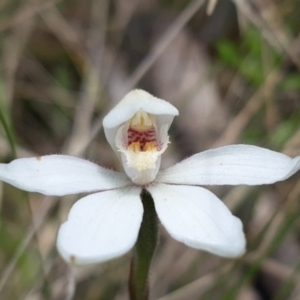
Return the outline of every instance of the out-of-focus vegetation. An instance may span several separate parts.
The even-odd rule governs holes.
[[[0,162],[7,162],[16,157],[60,153],[82,156],[107,167],[118,168],[117,162],[104,137],[101,127],[101,121],[106,112],[113,106],[132,88],[139,87],[173,103],[181,111],[171,130],[171,145],[164,157],[164,167],[171,165],[186,156],[210,148],[233,143],[248,143],[263,146],[295,156],[300,154],[300,0],[260,0],[239,1],[220,0],[211,16],[206,15],[207,1],[159,0],[144,1],[132,0],[32,0],[28,1],[0,0],[0,112]],[[159,246],[153,264],[150,281],[152,299],[169,300],[208,299],[274,300],[300,299],[300,178],[298,174],[287,181],[262,187],[212,187],[213,191],[243,220],[248,243],[248,252],[238,260],[221,259],[213,255],[191,249],[172,240],[162,228]],[[65,220],[70,206],[79,196],[58,198],[26,193],[2,183],[0,189],[0,300],[25,299],[127,299],[127,280],[131,254],[104,264],[71,270],[60,258],[55,248],[55,236],[60,223]]]

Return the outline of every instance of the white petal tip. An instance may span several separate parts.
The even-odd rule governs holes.
[[[219,244],[220,243],[203,244],[198,241],[188,239],[183,241],[183,243],[190,247],[200,250],[201,250],[226,258],[233,258],[231,259],[242,257],[246,252],[246,242],[245,237],[242,231],[240,231],[234,241],[228,241],[228,245],[223,242]]]
[[[73,254],[69,251],[64,249],[59,245],[57,245],[58,253],[59,251],[60,255],[65,262],[71,265],[78,266],[88,265],[92,264],[103,263],[113,259],[115,259],[124,255],[131,250],[131,248],[127,249],[124,249],[124,250],[117,253],[112,253],[105,255],[94,255],[96,256],[89,255],[83,256],[85,255],[79,255]]]

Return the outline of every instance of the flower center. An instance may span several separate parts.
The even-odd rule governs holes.
[[[157,151],[158,147],[156,134],[155,121],[153,117],[148,115],[146,112],[140,111],[134,115],[129,124],[129,128],[127,132],[128,136],[128,140],[127,149],[136,152],[140,152]]]
[[[153,115],[147,113],[147,112],[140,110],[129,120],[124,125],[119,128],[115,139],[117,148],[121,153],[121,158],[126,174],[131,178],[134,183],[143,184],[151,182],[156,176],[160,166],[161,158],[161,154],[166,150],[169,140],[167,132],[168,128],[168,124],[160,124]]]

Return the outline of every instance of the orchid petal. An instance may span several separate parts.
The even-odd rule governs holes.
[[[111,189],[117,188],[131,184],[124,174],[103,168],[89,161],[76,157],[61,155],[48,155],[34,158],[23,158],[17,159],[8,164],[0,164],[0,180],[4,181],[21,189],[32,192],[38,192],[47,195],[59,196],[84,192],[88,192]]]
[[[245,250],[245,238],[243,233],[242,224],[240,220],[231,214],[227,207],[212,193],[206,189],[200,187],[188,186],[179,186],[160,184],[148,186],[147,188],[154,200],[156,211],[160,220],[166,229],[173,238],[191,247],[204,250],[225,257],[236,257],[242,255]]]
[[[130,250],[136,242],[143,214],[143,206],[140,198],[141,188],[135,187],[124,188],[93,194],[85,197],[76,202],[69,213],[68,219],[60,228],[58,233],[57,244],[58,251],[66,261],[75,264],[88,264],[106,261],[124,254]]]
[[[263,148],[247,145],[232,145],[210,150],[196,154],[169,168],[160,172],[156,179],[157,182],[177,184],[198,185],[232,185],[243,184],[250,185],[269,184],[287,179],[300,169],[300,156],[292,158],[280,153]]]

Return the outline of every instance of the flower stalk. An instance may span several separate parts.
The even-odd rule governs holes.
[[[141,197],[144,209],[143,219],[134,251],[133,257],[131,263],[129,278],[129,291],[131,300],[148,300],[149,294],[149,273],[152,259],[156,248],[158,237],[158,226],[157,215],[155,209],[153,200],[150,194],[146,190],[142,190]]]

